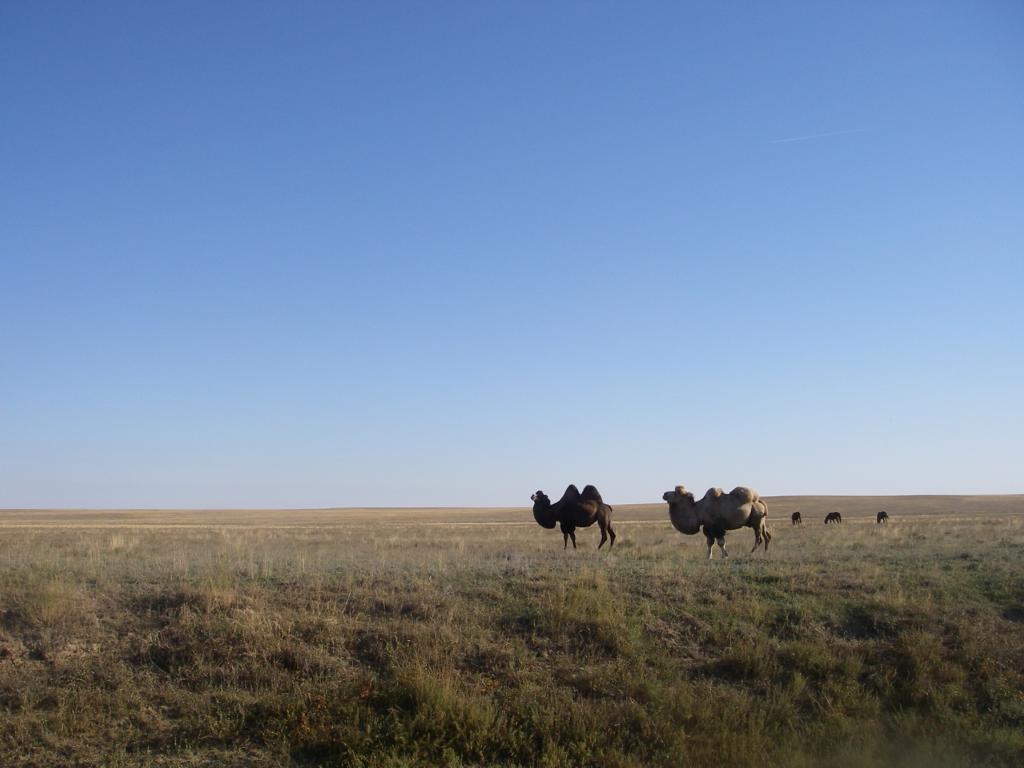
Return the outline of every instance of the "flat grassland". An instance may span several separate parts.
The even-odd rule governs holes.
[[[703,537],[683,537],[668,524],[665,505],[616,506],[617,546],[597,553],[597,528],[579,532],[580,550],[563,552],[560,534],[538,528],[528,510],[0,511],[0,766],[536,765],[541,766],[1007,766],[1024,764],[1024,497],[911,497],[792,497],[769,499],[772,551],[750,555],[751,531],[729,534],[730,560],[706,562]],[[823,526],[825,512],[842,511],[844,524]],[[893,516],[887,526],[873,523],[879,508]],[[788,515],[799,508],[804,526],[791,527]]]

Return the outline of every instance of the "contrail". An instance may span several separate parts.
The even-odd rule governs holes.
[[[769,143],[777,144],[796,142],[828,137],[866,132],[870,129],[861,128],[815,134],[773,140]]]

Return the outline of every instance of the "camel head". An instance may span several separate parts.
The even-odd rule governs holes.
[[[556,511],[552,509],[550,500],[546,494],[539,490],[531,495],[531,499],[534,503],[533,512],[535,519],[542,527],[550,529],[555,527],[557,523],[557,516]]]
[[[662,498],[671,505],[683,501],[688,501],[691,505],[694,501],[694,496],[691,492],[687,491],[683,485],[677,485],[674,490],[664,493]]]
[[[699,531],[701,522],[697,514],[693,494],[685,489],[684,485],[678,485],[674,490],[665,493],[662,498],[668,503],[670,520],[675,528],[684,534],[693,535]]]

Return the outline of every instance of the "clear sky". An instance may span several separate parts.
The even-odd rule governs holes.
[[[748,485],[764,493],[1024,492],[1024,2],[1003,2],[335,3],[57,3],[10,0],[0,5],[0,506],[137,506],[528,505],[531,491],[594,482],[610,502],[658,501],[667,488]]]

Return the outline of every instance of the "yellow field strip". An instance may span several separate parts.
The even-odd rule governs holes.
[[[63,529],[86,530],[128,529],[149,530],[303,530],[364,528],[479,527],[537,527],[535,521],[444,521],[356,520],[358,521],[274,523],[224,523],[212,521],[208,523],[146,523],[130,521],[103,523],[53,522],[12,522],[0,521],[0,530],[22,530],[26,529],[49,530]],[[1019,517],[1015,512],[961,515],[916,513],[901,517],[898,522],[891,520],[886,526],[915,523],[998,521]],[[630,526],[639,525],[671,525],[666,515],[665,519],[628,519],[616,521],[616,525]],[[872,515],[850,516],[837,526],[877,524]],[[791,526],[788,520],[771,520],[772,528],[799,530],[802,526]],[[804,525],[823,525],[819,520],[807,520]]]

